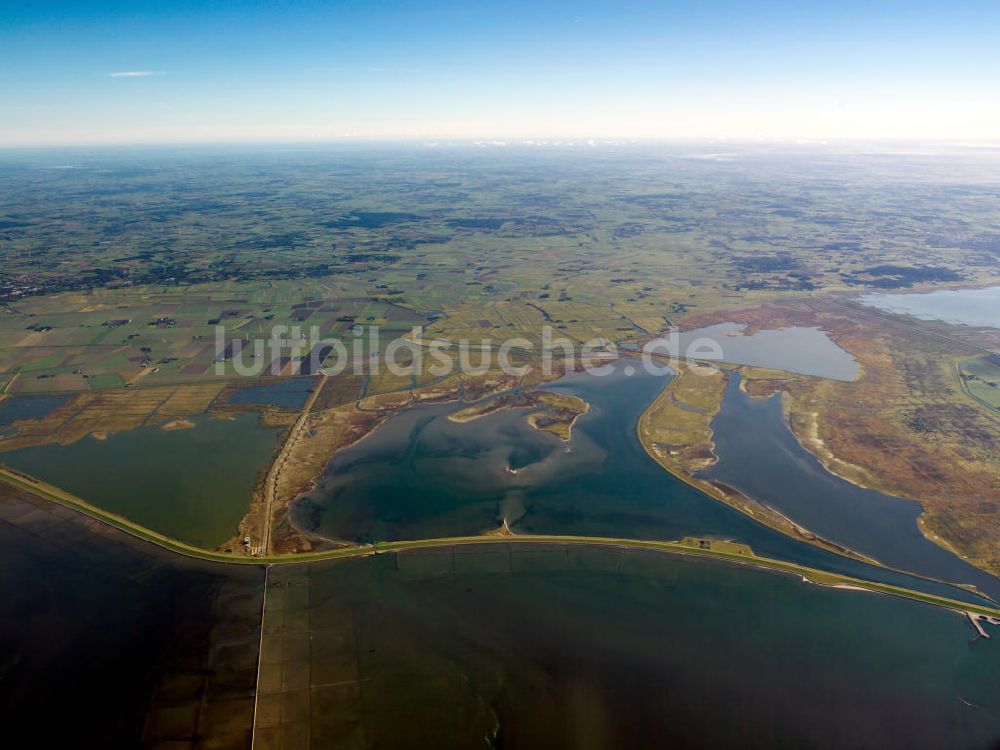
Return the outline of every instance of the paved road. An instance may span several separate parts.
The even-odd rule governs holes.
[[[321,373],[317,377],[316,383],[305,403],[299,417],[270,467],[264,486],[264,515],[261,544],[259,549],[263,558],[271,554],[271,540],[272,508],[280,473],[287,462],[289,453],[303,432],[314,404],[325,384],[327,376]]]

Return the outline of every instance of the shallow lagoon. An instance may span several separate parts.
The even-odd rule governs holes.
[[[743,324],[721,323],[714,325],[682,332],[677,337],[679,355],[698,359],[699,353],[712,351],[711,341],[721,350],[721,356],[705,356],[709,360],[735,364],[777,369],[807,375],[847,381],[853,380],[858,375],[858,364],[851,355],[840,347],[821,328],[799,326],[770,330],[760,330],[748,335],[741,332],[747,327]]]
[[[149,426],[110,435],[103,441],[90,436],[69,445],[49,444],[0,453],[0,462],[63,488],[93,504],[167,536],[210,549],[222,544],[236,532],[236,525],[247,511],[258,471],[265,468],[274,451],[277,430],[259,427],[257,414],[239,414],[231,419],[216,419],[205,416],[192,417],[193,429],[164,430],[161,426]]]
[[[498,527],[504,519],[514,528],[529,532],[551,532],[665,538],[678,538],[698,527],[713,530],[719,504],[702,502],[700,493],[666,474],[646,456],[634,433],[637,417],[665,383],[664,378],[639,371],[629,378],[620,369],[611,377],[577,376],[546,386],[553,390],[565,390],[586,399],[592,408],[576,422],[571,444],[528,426],[524,409],[501,411],[463,425],[449,421],[446,415],[463,407],[459,404],[423,405],[401,411],[361,443],[337,453],[315,491],[298,503],[293,514],[297,524],[333,538],[353,540],[396,539],[474,534]]]
[[[425,538],[475,534],[495,528],[505,519],[515,531],[671,540],[688,535],[740,540],[751,545],[759,554],[963,598],[961,590],[876,568],[797,541],[763,525],[668,474],[648,456],[636,437],[636,421],[667,381],[638,369],[629,377],[622,366],[607,378],[581,374],[546,386],[552,390],[563,390],[585,399],[592,408],[576,422],[572,442],[566,445],[550,434],[534,431],[525,421],[526,410],[503,411],[463,425],[450,422],[446,415],[463,407],[459,404],[424,405],[401,411],[362,442],[336,455],[315,490],[293,505],[293,521],[299,528],[334,539],[354,541]]]
[[[314,385],[314,379],[305,377],[294,377],[275,382],[243,387],[231,392],[227,402],[234,405],[251,405],[274,406],[289,410],[297,410],[303,407]]]
[[[893,313],[908,315],[924,320],[937,320],[954,324],[1000,328],[1000,285],[987,288],[951,290],[940,290],[927,293],[904,294],[888,293],[867,294],[859,299],[860,303]]]

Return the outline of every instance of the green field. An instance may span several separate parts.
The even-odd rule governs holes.
[[[456,339],[522,335],[536,342],[542,325],[579,342],[598,337],[619,341],[657,332],[685,314],[831,290],[902,289],[929,282],[980,284],[1000,280],[995,263],[966,263],[970,249],[989,254],[996,213],[989,187],[974,178],[958,193],[942,180],[964,164],[959,156],[936,165],[794,151],[781,154],[749,147],[730,162],[705,162],[676,147],[649,147],[613,152],[537,152],[309,150],[274,159],[234,159],[215,154],[66,154],[74,169],[62,172],[40,168],[28,157],[0,160],[0,190],[8,198],[0,211],[0,305],[0,379],[20,371],[14,392],[67,391],[197,381],[213,377],[215,326],[224,326],[227,339],[265,337],[274,326],[317,327],[323,336],[344,336],[352,324],[380,325],[390,337],[421,323],[432,333]]]
[[[963,360],[959,364],[959,371],[964,387],[971,396],[981,402],[995,409],[1000,410],[1000,355],[985,355],[984,356]]]

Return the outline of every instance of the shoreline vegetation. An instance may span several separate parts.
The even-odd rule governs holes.
[[[857,486],[917,501],[924,510],[918,521],[921,532],[931,541],[994,576],[1000,575],[1000,545],[997,532],[996,478],[1000,465],[995,446],[1000,439],[1000,418],[988,406],[968,396],[957,374],[957,361],[980,353],[976,330],[928,321],[900,321],[878,310],[828,295],[686,317],[683,325],[696,327],[724,321],[745,323],[750,331],[806,324],[819,327],[861,364],[858,377],[852,383],[762,370],[742,369],[744,390],[752,396],[782,394],[782,406],[794,437],[831,473]]]
[[[717,460],[711,424],[721,407],[722,398],[732,372],[737,372],[746,377],[765,374],[785,375],[750,367],[679,362],[675,366],[676,374],[644,412],[637,423],[637,437],[648,454],[668,473],[715,499],[784,534],[842,555],[874,564],[880,564],[876,560],[816,535],[774,509],[720,481],[698,477],[696,473],[715,464]]]
[[[567,442],[572,439],[572,429],[579,417],[589,412],[589,404],[581,398],[568,394],[562,394],[541,390],[500,395],[479,404],[475,404],[448,415],[450,421],[460,424],[465,424],[505,409],[538,409],[526,416],[526,421],[534,429],[552,434]]]
[[[870,563],[872,559],[824,539],[765,504],[719,481],[699,478],[695,473],[715,463],[710,422],[717,412],[730,371],[742,374],[741,388],[754,397],[782,393],[782,404],[794,437],[833,474],[862,487],[916,500],[925,508],[918,525],[926,538],[995,576],[1000,568],[1000,553],[990,526],[997,504],[988,502],[990,469],[997,464],[990,437],[998,433],[995,415],[966,394],[956,364],[971,351],[952,328],[923,330],[934,323],[886,324],[886,314],[826,295],[740,309],[725,309],[683,317],[684,328],[728,321],[746,324],[745,333],[794,325],[817,325],[860,363],[860,374],[850,384],[734,364],[709,366],[709,375],[692,375],[693,362],[680,361],[677,375],[641,416],[636,431],[645,450],[663,469],[703,492],[792,537]],[[495,370],[476,376],[455,375],[436,382],[384,382],[371,394],[372,379],[357,375],[313,376],[314,388],[302,410],[265,404],[230,403],[230,396],[244,386],[230,382],[183,386],[162,386],[78,394],[39,420],[21,422],[0,443],[5,449],[54,441],[65,443],[157,423],[166,430],[186,428],[195,414],[227,419],[233,412],[258,411],[261,425],[282,428],[272,460],[261,472],[246,513],[231,538],[218,549],[250,556],[325,550],[339,543],[311,535],[293,525],[289,511],[294,502],[310,490],[336,452],[363,439],[400,408],[419,403],[464,402],[470,405],[448,416],[454,422],[472,421],[504,408],[536,408],[526,416],[529,424],[569,442],[576,420],[589,409],[583,400],[538,388],[566,374],[564,369],[545,377],[537,369],[521,379]],[[975,508],[953,503],[953,486],[967,486],[976,485],[957,500],[981,499]],[[932,464],[931,449],[952,452],[954,460]],[[901,384],[895,369],[900,366],[921,376]],[[927,367],[930,355],[945,358],[942,368]],[[895,445],[893,452],[869,450],[865,445]],[[964,401],[953,404],[955,393]]]
[[[336,453],[361,441],[399,410],[413,405],[470,402],[470,409],[479,416],[507,406],[506,399],[523,398],[546,408],[546,418],[553,420],[537,428],[568,435],[585,402],[557,394],[522,393],[520,389],[531,389],[567,375],[567,364],[563,363],[547,375],[537,370],[519,378],[495,369],[479,375],[453,375],[436,382],[374,394],[365,393],[369,383],[361,376],[335,377],[317,376],[317,384],[296,420],[281,437],[273,460],[258,482],[246,514],[238,526],[236,535],[219,549],[255,556],[289,552],[306,553],[336,547],[339,543],[309,534],[296,526],[291,517],[291,506],[301,497],[311,491]]]
[[[164,536],[113,514],[103,511],[68,493],[32,477],[0,467],[0,480],[8,491],[20,491],[43,501],[56,503],[175,553],[210,562],[230,564],[271,566],[323,560],[346,559],[419,549],[485,544],[586,545],[632,549],[701,557],[799,576],[805,582],[848,590],[860,590],[897,597],[948,609],[972,618],[982,618],[990,622],[1000,618],[1000,608],[970,603],[892,585],[824,571],[757,555],[745,544],[688,537],[675,541],[662,541],[580,536],[512,534],[507,528],[503,533],[375,543],[370,545],[349,545],[331,549],[306,553],[288,553],[256,558],[202,549]]]
[[[637,434],[647,453],[672,475],[787,535],[869,563],[871,559],[822,538],[773,509],[719,481],[698,478],[694,474],[715,462],[710,424],[719,407],[729,372],[741,373],[743,390],[755,397],[782,393],[782,405],[794,436],[828,471],[858,486],[918,501],[924,509],[918,524],[926,538],[995,576],[1000,569],[1000,550],[994,534],[996,503],[989,500],[996,467],[995,440],[1000,431],[996,414],[968,394],[957,363],[982,352],[967,338],[975,333],[928,321],[900,322],[883,313],[828,294],[680,316],[685,329],[726,321],[745,324],[744,334],[796,325],[818,326],[860,363],[860,373],[853,382],[841,382],[746,366],[720,365],[709,376],[688,376],[693,362],[681,361],[676,376],[640,417]],[[245,386],[229,382],[81,392],[39,420],[20,422],[0,442],[4,449],[55,441],[64,443],[156,424],[167,430],[187,427],[194,414],[226,419],[232,412],[258,411],[261,425],[284,428],[270,464],[262,471],[245,517],[221,551],[249,556],[320,551],[339,544],[304,532],[293,525],[289,512],[293,502],[311,489],[337,450],[358,443],[400,408],[419,403],[464,402],[470,405],[449,416],[455,422],[471,421],[503,408],[538,408],[526,416],[529,424],[569,442],[575,422],[589,407],[581,399],[538,389],[567,373],[563,371],[544,377],[537,371],[521,379],[493,370],[478,376],[455,375],[436,382],[373,381],[361,375],[317,376],[306,407],[300,410],[265,404],[230,403],[229,395]]]
[[[35,444],[55,439],[61,442],[126,430],[145,424],[159,424],[166,430],[189,427],[189,415],[204,413],[216,418],[228,418],[233,412],[258,411],[261,425],[282,428],[272,460],[261,472],[249,506],[234,535],[218,550],[251,556],[320,551],[340,544],[307,533],[293,525],[289,511],[295,501],[311,489],[336,451],[361,441],[400,408],[421,403],[465,402],[470,404],[447,417],[461,424],[507,408],[537,408],[526,417],[531,426],[569,442],[575,422],[590,406],[577,397],[538,389],[544,383],[567,374],[565,362],[560,370],[546,377],[536,370],[521,379],[493,369],[477,376],[455,375],[434,383],[395,384],[396,388],[369,395],[370,380],[361,376],[313,377],[314,387],[301,410],[265,404],[231,403],[230,396],[242,387],[236,383],[209,384],[192,387],[146,388],[123,392],[82,393],[37,422],[22,422],[4,444]],[[839,302],[816,298],[789,305],[723,311],[691,317],[684,325],[700,325],[724,319],[745,323],[747,332],[806,322],[820,326],[861,363],[861,373],[853,383],[836,383],[780,371],[737,365],[701,365],[688,361],[677,362],[677,374],[641,416],[637,426],[638,437],[647,453],[670,474],[786,535],[856,559],[875,562],[864,555],[824,539],[775,510],[719,481],[699,478],[695,473],[715,463],[711,426],[731,371],[741,373],[743,390],[754,396],[783,392],[782,404],[796,439],[832,473],[859,486],[917,499],[877,480],[876,473],[834,451],[823,429],[829,429],[828,401],[817,398],[826,388],[863,387],[873,372],[885,375],[871,362],[876,353],[858,346],[858,322],[846,330]],[[924,502],[925,513],[919,519],[920,529],[928,538],[991,573],[996,571],[965,553],[964,547],[937,530]],[[883,314],[870,312],[880,322]]]

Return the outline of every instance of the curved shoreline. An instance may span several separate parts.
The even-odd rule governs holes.
[[[680,377],[676,374],[643,412],[636,423],[636,436],[646,453],[664,470],[672,476],[715,500],[732,508],[790,538],[810,544],[836,554],[883,567],[887,567],[880,562],[842,545],[837,544],[810,531],[775,509],[768,506],[734,488],[730,488],[733,494],[727,494],[717,483],[693,476],[659,459],[656,451],[650,440],[647,424],[653,412],[661,406],[663,400],[675,398],[673,392]],[[719,460],[715,453],[711,423],[712,413],[708,424],[708,445],[712,455],[711,464]],[[719,367],[731,378],[732,372],[741,369],[739,365]],[[739,498],[743,502],[734,502],[734,498]]]
[[[652,460],[674,477],[714,499],[794,540],[807,543],[829,552],[876,566],[887,571],[916,577],[965,590],[993,603],[997,601],[995,596],[986,593],[972,585],[924,573],[916,573],[904,567],[888,564],[814,532],[787,515],[741,490],[719,481],[707,479],[692,475],[683,464],[677,465],[664,456],[660,446],[653,441],[654,429],[648,422],[664,402],[671,402],[675,397],[674,392],[680,379],[679,375],[669,381],[639,418],[636,427],[638,440]],[[971,562],[943,540],[930,533],[924,525],[925,512],[917,518],[917,527],[924,537],[971,566]],[[836,476],[863,490],[870,489],[829,469],[821,457],[812,452],[799,433],[789,425],[791,435],[803,450],[814,456],[831,475]],[[718,367],[728,378],[744,376],[739,388],[746,392],[745,366],[727,366]],[[712,456],[710,464],[719,460],[715,453],[711,421],[717,410],[709,414],[707,444]],[[788,415],[782,400],[783,417],[788,424]],[[976,572],[990,575],[989,571],[976,567]]]
[[[1000,608],[974,604],[888,584],[861,579],[755,555],[749,548],[742,545],[688,537],[678,541],[662,541],[621,538],[561,535],[499,535],[465,536],[381,542],[370,545],[350,545],[331,550],[253,558],[201,549],[170,538],[130,522],[119,516],[103,511],[68,493],[25,475],[0,466],[0,481],[79,512],[131,535],[181,555],[209,562],[258,566],[289,565],[328,560],[357,558],[413,550],[479,544],[517,544],[584,545],[624,549],[632,549],[701,557],[799,576],[805,581],[835,588],[853,588],[897,597],[945,608],[964,614],[1000,618]]]

